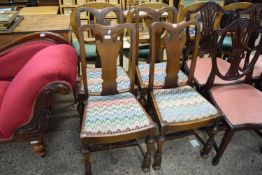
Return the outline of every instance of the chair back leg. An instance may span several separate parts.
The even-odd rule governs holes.
[[[230,141],[235,131],[233,129],[229,128],[225,131],[225,133],[219,147],[215,157],[213,158],[212,163],[214,165],[218,165],[219,162],[221,157]]]

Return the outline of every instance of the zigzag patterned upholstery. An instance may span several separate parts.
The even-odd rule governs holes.
[[[83,121],[82,133],[85,133],[89,135],[98,135],[109,134],[122,133],[144,128],[151,126],[150,121],[147,115],[139,103],[136,99],[134,95],[128,92],[129,93],[123,93],[115,95],[107,96],[89,96]]]
[[[162,120],[168,122],[168,123],[179,122],[187,122],[199,119],[210,117],[217,114],[218,112],[216,108],[212,105],[194,89],[192,87],[188,86],[182,86],[184,87],[180,87],[171,89],[159,89],[153,90],[153,94],[157,104]]]
[[[155,64],[154,81],[154,88],[163,88],[164,86],[166,74],[166,62],[161,62],[163,63],[157,63]],[[138,67],[139,75],[141,76],[142,84],[142,85],[147,87],[149,82],[149,74],[150,64],[139,64]],[[185,85],[187,83],[188,77],[181,71],[179,71],[178,76],[178,85],[181,86]]]
[[[90,95],[100,95],[102,91],[102,83],[103,81],[101,77],[102,77],[102,69],[100,68],[89,68],[88,66],[87,70],[88,92]],[[126,92],[130,90],[130,80],[127,74],[123,68],[119,66],[117,66],[117,80],[116,78],[117,84],[117,90],[120,92]],[[82,85],[82,91],[84,87]]]

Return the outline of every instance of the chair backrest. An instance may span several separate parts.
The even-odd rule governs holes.
[[[136,30],[138,34],[137,37],[137,43],[148,44],[150,39],[149,34],[149,30],[153,22],[167,21],[171,23],[176,23],[177,14],[177,10],[175,7],[171,7],[166,4],[160,3],[146,3],[137,6],[133,9],[129,11],[126,18],[126,22],[135,23],[136,27]]]
[[[177,10],[175,7],[171,7],[166,4],[162,3],[147,3],[143,4],[135,6],[135,8],[129,11],[126,17],[126,22],[132,23],[133,22],[135,23],[138,30],[136,31],[139,32],[139,25],[141,20],[145,22],[145,28],[141,31],[144,32],[149,32],[149,29],[152,23],[155,22],[159,22],[163,19],[166,18],[166,20],[172,23],[174,23],[176,22],[177,14]]]
[[[149,85],[149,89],[152,90],[154,81],[154,69],[155,61],[159,54],[159,48],[157,43],[162,41],[165,46],[167,55],[167,59],[166,74],[164,88],[171,88],[178,87],[178,73],[180,69],[181,58],[183,49],[186,43],[186,37],[185,30],[187,27],[194,26],[195,30],[196,30],[194,40],[195,40],[193,50],[193,54],[192,62],[190,68],[190,72],[187,84],[191,84],[194,71],[196,63],[196,59],[198,54],[198,50],[200,37],[199,24],[193,20],[188,22],[182,22],[178,24],[174,24],[166,22],[156,22],[152,24],[150,32],[151,37],[150,50],[151,55],[150,64]],[[160,36],[164,32],[168,33],[164,38]]]
[[[99,24],[94,24],[84,25],[79,28],[80,50],[83,81],[85,95],[88,96],[88,86],[86,70],[86,60],[85,44],[83,36],[84,36],[84,32],[91,30],[95,38],[95,42],[97,50],[101,60],[102,76],[103,83],[102,84],[102,95],[107,95],[120,93],[117,90],[117,85],[116,81],[117,75],[117,69],[116,65],[118,56],[123,44],[123,35],[125,30],[130,30],[131,42],[131,49],[130,47],[131,52],[129,60],[129,64],[128,66],[129,70],[128,73],[131,81],[130,90],[132,92],[134,91],[135,71],[135,66],[137,49],[136,36],[135,25],[126,23],[124,24],[116,24],[108,26],[104,26]]]
[[[251,6],[249,6],[251,7],[245,10],[242,10],[238,11],[239,15],[239,16],[244,15],[248,15],[248,17],[251,21],[257,25],[262,26],[262,3],[259,3]],[[255,47],[255,42],[259,35],[258,33],[254,33],[251,37],[250,43],[250,47],[255,48],[256,46]]]
[[[262,25],[261,22],[262,24],[262,3],[257,3],[259,4],[256,4],[245,10],[243,10],[239,11],[240,16],[242,14],[247,14],[249,15],[249,19],[254,23],[258,25]]]
[[[84,13],[88,13],[87,16],[88,17],[87,22],[90,23],[95,23],[103,25],[107,25],[111,24],[106,21],[106,16],[110,13],[114,13],[116,17],[117,23],[123,23],[124,21],[124,16],[122,11],[120,7],[116,7],[115,5],[107,3],[95,2],[91,2],[93,3],[89,3],[81,5],[75,8],[72,12],[70,16],[70,23],[77,38],[78,38],[78,29],[81,25],[81,13],[86,12]],[[93,18],[93,20],[91,19],[89,18]]]
[[[192,17],[196,18],[196,20],[200,23],[201,29],[201,39],[200,43],[201,49],[206,51],[208,52],[210,48],[210,43],[212,43],[213,39],[212,40],[213,35],[216,25],[216,20],[219,14],[222,13],[223,13],[223,11],[222,7],[218,4],[214,2],[210,1],[212,2],[199,3],[193,4],[187,7],[187,9],[185,13],[186,19],[186,21],[188,21],[192,20]],[[188,39],[190,38],[190,34],[188,30],[187,35]]]
[[[253,4],[248,2],[237,2],[239,3],[235,3],[227,5],[223,7],[222,7],[224,11],[224,14],[219,14],[219,17],[217,19],[217,23],[218,27],[217,28],[221,27],[222,28],[232,23],[232,22],[238,18],[239,18],[238,11],[243,10],[250,8]]]
[[[230,82],[227,84],[233,84],[243,82],[243,77],[246,82],[249,82],[251,79],[254,66],[260,54],[262,54],[262,40],[261,38],[257,49],[254,54],[251,54],[252,50],[248,47],[251,37],[254,32],[262,33],[262,28],[258,26],[248,19],[244,18],[241,18],[236,20],[226,27],[224,29],[216,31],[214,38],[216,42],[213,43],[211,55],[212,59],[212,70],[208,79],[207,84],[207,88],[211,88],[214,84],[214,80],[216,76],[224,80]],[[223,41],[225,37],[229,32],[232,39],[232,49],[230,53],[226,53],[230,60],[230,65],[228,70],[223,75],[220,71],[217,62],[217,55],[223,55],[223,51],[222,47]],[[241,59],[244,63],[244,66],[240,66]]]

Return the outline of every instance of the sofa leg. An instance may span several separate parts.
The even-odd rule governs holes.
[[[45,145],[43,139],[38,139],[40,140],[34,140],[29,143],[32,145],[33,150],[35,153],[36,154],[42,157],[46,156],[45,155]]]

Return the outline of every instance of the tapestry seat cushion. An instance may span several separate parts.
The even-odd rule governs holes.
[[[163,122],[164,121],[170,123],[187,122],[196,120],[215,116],[218,112],[216,108],[211,104],[194,89],[192,87],[188,86],[183,86],[181,87],[169,89],[157,89],[153,90],[153,97],[154,97],[157,104],[157,107],[160,112],[161,117]]]
[[[100,68],[95,68],[89,67],[86,69],[87,73],[88,92],[91,95],[100,95],[102,91],[102,85],[103,81],[101,77],[102,77],[102,69]],[[117,86],[117,90],[120,92],[126,92],[130,90],[130,79],[125,71],[122,67],[118,66],[117,67],[117,80],[116,78]],[[84,87],[82,85],[82,91]]]
[[[157,63],[155,64],[154,81],[154,88],[163,88],[164,86],[166,74],[166,62],[161,62],[163,63]],[[150,64],[139,64],[138,66],[138,70],[141,77],[142,82],[142,86],[148,87],[149,81],[149,76]],[[186,84],[187,83],[188,77],[181,71],[179,71],[178,76],[178,85],[181,86]]]
[[[128,93],[123,93],[115,95],[105,96],[89,96],[85,110],[84,115],[82,129],[81,134],[94,135],[100,135],[121,133],[125,133],[136,130],[146,128],[152,126],[149,119],[147,115],[133,94],[126,92]]]

